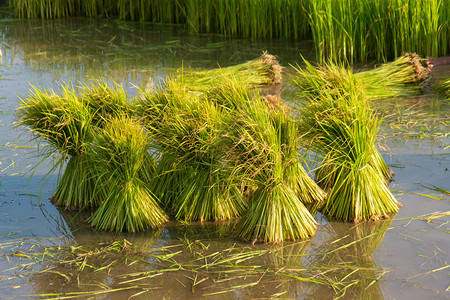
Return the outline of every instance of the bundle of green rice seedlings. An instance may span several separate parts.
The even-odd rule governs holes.
[[[246,207],[237,179],[230,170],[227,151],[230,147],[223,131],[222,109],[210,100],[203,94],[194,93],[183,82],[167,80],[164,87],[155,92],[143,90],[139,107],[140,114],[145,122],[155,146],[161,153],[152,187],[156,194],[164,200],[166,206],[178,220],[191,221],[202,221],[228,219],[238,217]]]
[[[361,80],[363,89],[368,99],[374,99],[407,96],[422,94],[429,80],[430,68],[425,67],[422,59],[416,54],[410,54],[408,53],[398,58],[392,62],[386,63],[375,69],[361,72],[353,74],[355,77]],[[304,77],[299,77],[298,67],[296,68],[297,72],[292,78],[293,82],[302,89],[302,92],[307,94],[316,93],[321,90],[321,87],[326,88],[333,88],[340,79],[333,76],[338,67],[332,64],[327,64],[315,68],[305,61],[306,65],[304,68],[311,71]]]
[[[102,79],[98,78],[93,78],[91,80],[79,83],[78,88],[80,96],[88,106],[93,116],[93,124],[98,127],[103,127],[108,121],[111,118],[124,115],[131,116],[133,115],[132,105],[128,101],[128,97],[127,93],[120,84],[113,82],[112,86]]]
[[[56,154],[57,158],[55,166],[50,172],[62,166],[67,158],[69,159],[63,175],[59,179],[58,186],[52,200],[56,205],[63,206],[67,209],[77,209],[85,207],[95,207],[98,203],[95,196],[95,181],[91,172],[90,163],[86,154],[88,145],[92,138],[92,115],[89,111],[85,102],[81,100],[71,87],[60,85],[61,96],[56,94],[53,90],[48,90],[34,86],[29,96],[21,101],[21,105],[18,110],[19,125],[25,125],[41,142],[45,140],[45,146],[39,148],[46,158]]]
[[[135,103],[130,100],[126,92],[121,84],[114,82],[111,84],[100,78],[92,78],[91,80],[82,82],[81,81],[77,87],[77,91],[82,101],[86,103],[92,115],[92,123],[94,127],[103,128],[108,123],[111,118],[121,117],[126,116],[131,117],[135,115]],[[154,159],[150,159],[143,167],[142,174],[143,172],[145,182],[150,182],[155,174],[155,169]]]
[[[323,90],[333,91],[337,87],[345,88],[347,84],[343,81],[348,80],[344,75],[341,79],[333,75],[341,70],[340,66],[329,64],[315,67],[310,63],[304,59],[303,60],[305,65],[302,69],[300,66],[293,67],[294,72],[290,77],[290,82],[295,86],[299,88],[301,92],[299,95],[304,97],[307,99],[313,99],[319,97]]]
[[[445,99],[450,99],[450,77],[446,77],[440,81],[438,85],[438,90],[447,98]]]
[[[386,186],[385,181],[376,169],[368,162],[363,163],[359,162],[336,163],[340,161],[350,160],[350,157],[338,157],[330,162],[326,160],[322,163],[332,170],[329,174],[322,178],[318,179],[321,185],[330,187],[326,204],[322,211],[324,213],[342,220],[346,220],[356,222],[363,220],[376,220],[386,218],[391,214],[397,212],[400,206]]]
[[[228,113],[224,118],[226,126],[232,126],[232,129],[227,129],[228,137],[232,139],[234,144],[242,136],[237,137],[232,134],[234,128],[239,126],[242,116],[248,115],[247,111],[252,111],[256,105],[263,110],[262,114],[266,117],[275,120],[271,123],[276,129],[279,134],[279,143],[283,145],[284,157],[289,158],[285,160],[286,177],[285,178],[291,187],[302,196],[303,203],[313,209],[317,204],[323,200],[324,194],[317,187],[309,176],[304,176],[306,172],[301,163],[303,157],[297,152],[301,144],[298,136],[297,123],[291,114],[289,107],[283,103],[282,99],[276,96],[266,96],[262,97],[258,90],[251,89],[247,86],[241,84],[236,78],[231,77],[227,77],[222,79],[220,84],[208,94],[209,98],[217,104],[226,108]],[[240,157],[241,153],[230,153],[233,155]],[[245,165],[241,160],[239,164]],[[247,188],[252,187],[250,183]],[[236,151],[236,147],[232,148]]]
[[[149,162],[152,158],[148,151],[149,145],[149,139],[145,130],[136,120],[125,116],[112,118],[99,133],[95,136],[88,154],[99,173],[98,177],[101,178],[99,188],[105,197],[100,206],[89,219],[90,224],[96,228],[101,230],[121,232],[123,231],[132,232],[142,231],[148,228],[156,228],[168,220],[164,211],[160,208],[157,200],[143,179],[142,170],[145,164]]]
[[[301,86],[306,78],[309,84],[301,93],[305,105],[300,110],[300,127],[305,136],[310,142],[315,151],[323,157],[322,170],[319,174],[318,180],[321,185],[330,189],[323,212],[328,215],[344,220],[356,221],[365,220],[374,220],[385,217],[394,212],[398,211],[400,205],[395,199],[386,186],[386,170],[377,151],[375,144],[380,122],[370,108],[368,99],[364,95],[361,81],[343,68],[331,65],[323,68],[317,69],[308,64],[304,70],[297,69],[299,78],[294,83]],[[320,76],[323,72],[327,77]]]
[[[355,73],[356,78],[361,79],[366,95],[369,99],[385,98],[409,96],[422,94],[428,83],[431,69],[424,66],[424,61],[419,55],[412,53],[407,53],[393,61],[382,65],[376,69]]]
[[[250,195],[250,203],[248,209],[241,217],[236,227],[235,232],[244,239],[259,242],[277,243],[286,240],[291,240],[307,238],[315,234],[316,226],[316,222],[311,214],[302,202],[301,197],[284,179],[283,156],[281,149],[276,149],[278,145],[265,149],[265,151],[257,151],[262,149],[250,149],[243,145],[244,141],[242,140],[240,147],[243,153],[255,150],[261,154],[248,154],[254,157],[248,159],[246,167],[250,173],[246,175],[254,181],[255,190]],[[251,139],[250,134],[254,133],[250,128],[242,129],[247,139]],[[275,131],[271,130],[265,134],[276,135]]]
[[[305,66],[302,70],[300,67],[294,68],[295,72],[291,77],[291,83],[300,89],[299,98],[300,110],[306,106],[312,109],[310,119],[304,119],[302,115],[302,111],[300,111],[300,132],[307,133],[313,129],[317,130],[316,120],[320,120],[320,114],[331,109],[335,110],[339,113],[345,112],[345,107],[342,111],[339,107],[339,103],[343,103],[346,107],[350,105],[348,101],[339,98],[343,95],[347,95],[356,84],[360,85],[361,93],[360,97],[364,99],[364,105],[368,105],[367,98],[363,89],[364,83],[349,70],[345,70],[344,67],[333,64],[329,64],[315,67],[304,59]],[[373,151],[373,155],[371,163],[384,176],[387,185],[393,180],[393,174],[378,151]],[[316,174],[316,178],[321,178],[323,173],[329,177],[333,175],[330,171],[331,166],[327,164],[318,168]],[[320,186],[327,191],[331,187],[326,185],[321,180],[317,180]],[[367,113],[371,112],[369,107],[365,106]],[[332,138],[327,142],[333,142]],[[330,177],[329,183],[333,182]],[[338,99],[336,102],[332,99]],[[354,104],[359,106],[361,104]]]
[[[201,71],[187,70],[182,69],[178,70],[178,80],[182,81],[192,90],[199,92],[207,93],[211,88],[220,84],[222,78],[233,77],[243,85],[250,86],[277,84],[281,83],[282,76],[281,74],[282,68],[276,57],[265,52],[262,56],[256,59],[240,64],[227,67]]]
[[[238,222],[235,231],[240,236],[247,240],[258,242],[278,243],[284,240],[293,240],[307,238],[315,234],[317,222],[305,206],[305,203],[320,203],[326,196],[308,175],[300,163],[301,158],[298,152],[298,138],[295,122],[281,110],[275,111],[269,111],[264,99],[254,91],[251,101],[238,99],[244,97],[249,97],[249,89],[236,83],[234,88],[224,85],[221,94],[240,103],[239,108],[232,112],[228,126],[228,131],[233,141],[233,155],[235,159],[234,164],[236,171],[251,190],[249,194],[249,206]]]

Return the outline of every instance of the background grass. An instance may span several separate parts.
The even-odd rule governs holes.
[[[183,24],[194,32],[203,32],[255,38],[271,38],[276,37],[298,39],[314,39],[317,57],[322,62],[328,60],[365,61],[374,59],[384,61],[400,56],[403,52],[415,52],[422,56],[443,56],[449,53],[450,45],[450,29],[449,25],[450,7],[447,0],[340,0],[336,1],[320,0],[258,0],[254,1],[236,0],[126,0],[18,0],[9,2],[12,10],[19,18],[63,18],[73,16],[100,17],[117,17],[123,20],[135,20],[160,23]]]

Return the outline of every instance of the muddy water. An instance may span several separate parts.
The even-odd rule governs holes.
[[[385,118],[380,135],[385,159],[397,174],[391,188],[404,207],[391,219],[373,223],[351,224],[328,220],[317,214],[320,225],[316,236],[308,241],[288,242],[278,246],[252,245],[235,238],[231,232],[232,224],[187,224],[170,223],[159,230],[135,234],[114,234],[94,231],[83,222],[83,216],[60,211],[49,202],[57,181],[57,174],[46,175],[51,167],[51,160],[42,161],[30,178],[32,167],[42,160],[36,153],[37,144],[23,129],[14,127],[14,113],[21,95],[27,95],[30,84],[57,89],[57,83],[80,80],[93,76],[100,76],[123,83],[134,94],[133,84],[152,86],[178,67],[209,68],[240,63],[259,56],[264,49],[279,56],[284,66],[299,61],[299,52],[308,59],[313,56],[311,44],[276,40],[258,41],[226,38],[221,36],[191,34],[178,27],[166,27],[144,24],[73,19],[52,21],[1,21],[0,110],[0,298],[67,297],[122,299],[132,296],[144,299],[218,298],[223,299],[271,298],[328,299],[338,296],[350,299],[440,299],[449,297],[448,262],[450,247],[448,217],[437,213],[449,211],[449,196],[430,188],[450,189],[449,102],[432,93],[416,98],[375,101],[374,105]],[[450,67],[437,69],[434,77],[450,76]],[[132,244],[123,245],[124,240]]]

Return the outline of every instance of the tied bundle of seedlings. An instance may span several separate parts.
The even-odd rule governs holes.
[[[408,53],[393,61],[382,65],[379,67],[371,70],[355,73],[355,77],[361,79],[363,87],[367,98],[372,99],[398,97],[402,97],[422,94],[428,83],[431,69],[424,66],[424,60],[422,60],[418,54]]]
[[[159,206],[158,201],[149,189],[145,181],[146,174],[145,170],[152,161],[152,155],[148,152],[149,147],[148,143],[149,139],[145,130],[136,120],[125,117],[117,117],[110,120],[103,129],[98,132],[93,141],[88,155],[99,172],[100,184],[99,189],[105,198],[99,207],[89,219],[90,224],[101,230],[120,232],[124,231],[133,232],[143,231],[147,228],[156,228],[168,220],[166,214]]]
[[[446,77],[439,82],[438,87],[439,92],[447,98],[445,99],[450,99],[450,77]]]
[[[240,175],[248,190],[249,207],[241,217],[236,227],[236,233],[245,239],[262,242],[277,243],[286,240],[291,240],[307,238],[315,235],[316,223],[314,218],[305,206],[305,203],[314,205],[323,201],[325,196],[323,192],[307,174],[300,162],[301,158],[297,151],[299,145],[295,122],[282,110],[271,110],[267,108],[266,100],[259,95],[256,91],[252,91],[235,81],[221,86],[217,95],[222,103],[235,103],[235,108],[229,115],[230,120],[226,122],[230,136],[233,141],[233,150],[235,172]]]
[[[293,76],[293,83],[302,89],[301,93],[304,103],[300,110],[300,129],[315,151],[323,157],[323,162],[317,174],[317,179],[320,185],[329,189],[327,201],[323,209],[323,213],[342,220],[356,221],[381,218],[398,211],[400,205],[389,191],[385,183],[387,178],[387,167],[378,152],[375,145],[380,122],[370,108],[368,99],[364,95],[361,81],[350,72],[343,68],[331,65],[321,68],[315,68],[306,62],[306,68],[297,70],[297,77]]]
[[[192,93],[189,86],[180,81],[167,80],[164,88],[155,92],[141,91],[142,97],[140,105],[140,113],[150,132],[156,148],[160,151],[161,155],[157,167],[157,175],[153,181],[152,190],[165,201],[166,206],[178,220],[191,221],[200,221],[230,219],[239,216],[246,206],[238,178],[232,174],[229,162],[229,141],[224,137],[223,122],[223,109],[208,99],[204,94]]]
[[[368,99],[375,99],[408,96],[422,94],[429,81],[430,68],[424,66],[423,60],[416,54],[405,54],[392,62],[384,64],[379,67],[372,70],[365,71],[353,74],[355,77],[361,80],[363,89]],[[292,78],[296,85],[300,87],[303,93],[312,96],[318,94],[321,86],[328,88],[332,88],[337,83],[333,82],[340,79],[333,76],[335,66],[329,64],[321,67],[317,67],[314,72],[310,72],[300,79],[297,67],[297,72]],[[304,68],[310,69],[308,62]]]
[[[87,156],[87,146],[92,138],[92,115],[89,111],[85,102],[81,100],[72,88],[60,85],[62,96],[57,95],[53,90],[46,90],[41,88],[33,87],[29,97],[23,100],[18,110],[19,125],[24,125],[39,138],[47,143],[42,149],[46,158],[57,154],[57,162],[50,172],[57,168],[62,166],[66,159],[69,158],[64,174],[59,179],[57,188],[52,200],[57,206],[63,206],[67,209],[77,209],[85,207],[94,207],[99,204],[94,194],[95,186],[89,160]]]
[[[211,90],[211,88],[220,84],[223,78],[232,77],[239,81],[243,86],[255,86],[275,84],[280,84],[282,78],[281,74],[282,68],[276,57],[265,52],[262,56],[256,59],[240,64],[227,67],[201,71],[193,71],[179,70],[178,80],[183,81],[190,90],[205,93]]]
[[[305,61],[305,67],[302,69],[298,67],[294,68],[295,72],[291,77],[291,83],[300,88],[299,99],[305,103],[300,103],[300,108],[310,105],[312,107],[317,105],[317,111],[311,118],[300,123],[300,131],[309,132],[311,126],[317,127],[314,120],[320,118],[321,109],[326,110],[329,103],[324,100],[329,99],[334,106],[333,99],[339,99],[340,95],[349,92],[354,83],[358,82],[361,94],[365,92],[360,86],[365,84],[357,79],[355,75],[350,71],[346,71],[342,67],[332,64],[314,67],[309,62]],[[389,168],[378,151],[374,151],[372,155],[371,163],[380,171],[387,185],[392,181],[394,174]],[[316,171],[316,178],[321,178],[326,175],[331,177],[330,172],[334,166],[323,165]],[[330,187],[326,185],[322,181],[318,180],[320,186],[328,192]],[[325,97],[323,102],[320,100],[324,93],[331,97]],[[367,112],[370,112],[370,108],[366,106]],[[367,100],[363,100],[365,105],[368,103]],[[360,96],[367,99],[364,95]],[[308,125],[306,121],[310,122]]]

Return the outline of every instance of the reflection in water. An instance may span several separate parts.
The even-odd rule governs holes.
[[[338,282],[343,281],[345,284],[338,293],[344,295],[350,299],[383,299],[383,291],[378,280],[387,272],[379,267],[372,261],[372,256],[380,245],[393,219],[393,215],[392,218],[375,222],[370,221],[357,223],[351,223],[335,221],[331,220],[325,224],[319,234],[323,235],[324,242],[314,246],[310,250],[311,253],[323,253],[323,255],[315,255],[311,256],[307,264],[315,266],[320,265],[324,267],[334,267],[338,266],[342,267],[332,274],[334,280]]]
[[[354,299],[384,299],[378,279],[385,273],[372,262],[371,256],[378,247],[391,221],[365,222],[356,224],[333,222],[328,223],[320,229],[319,234],[327,241],[316,245],[310,240],[284,243],[279,245],[251,245],[240,243],[231,233],[236,222],[197,223],[186,225],[173,222],[159,230],[135,234],[117,234],[96,231],[87,226],[84,215],[61,211],[65,225],[60,228],[61,232],[71,232],[72,237],[56,251],[48,251],[54,255],[40,272],[33,274],[30,279],[35,293],[40,295],[52,293],[71,295],[88,292],[91,296],[109,291],[119,297],[138,295],[145,297],[193,298],[202,296],[224,298],[248,298],[277,297],[319,299],[329,299],[339,295]]]
[[[105,288],[122,288],[124,274],[151,272],[157,269],[157,264],[151,264],[147,252],[154,248],[163,230],[162,228],[136,235],[132,234],[118,234],[94,230],[85,220],[87,216],[86,212],[77,213],[60,210],[63,222],[58,222],[56,228],[61,233],[65,233],[64,242],[56,247],[44,247],[43,251],[52,257],[43,266],[41,271],[33,274],[29,279],[33,287],[34,293],[43,295],[47,294],[82,293],[89,291],[91,295],[97,293],[91,291],[105,292]],[[129,290],[131,286],[125,286],[125,290]]]
[[[182,232],[183,226],[167,226],[173,235],[177,230],[181,240],[171,240],[172,245],[159,247],[156,236],[162,232],[155,232],[152,246],[147,237],[144,245],[141,239],[136,239],[136,244],[110,243],[97,243],[93,241],[89,245],[69,244],[59,249],[65,249],[55,254],[52,262],[45,267],[43,271],[33,274],[30,279],[35,293],[41,295],[47,294],[74,295],[85,292],[92,296],[97,293],[104,293],[106,288],[118,292],[116,297],[126,297],[142,293],[146,297],[191,298],[195,296],[219,296],[227,298],[242,297],[260,297],[264,295],[272,295],[279,291],[284,295],[295,293],[304,290],[288,282],[296,280],[287,280],[276,275],[273,270],[280,270],[288,266],[301,266],[301,256],[308,246],[309,242],[292,243],[284,246],[254,248],[234,242],[228,237],[217,240],[216,232],[224,230],[220,224],[210,224],[206,227],[193,225],[189,233]],[[206,242],[203,236],[213,234],[216,240]],[[230,224],[224,224],[225,228],[230,229]],[[161,238],[167,241],[163,233]],[[202,236],[202,240],[193,240]]]
[[[159,78],[166,76],[169,68],[177,67],[182,64],[179,56],[174,55],[174,51],[182,51],[182,45],[165,43],[172,34],[170,28],[160,31],[144,30],[143,25],[134,24],[130,26],[116,22],[106,22],[102,24],[96,21],[87,19],[67,19],[54,21],[44,20],[32,20],[0,25],[0,29],[3,33],[4,39],[8,41],[8,46],[4,50],[4,56],[8,58],[13,65],[16,60],[23,59],[24,64],[43,73],[52,73],[55,80],[61,80],[60,76],[67,74],[74,80],[79,80],[89,76],[104,76],[113,80],[137,82],[143,84],[152,77],[155,82]]]
[[[208,68],[217,67],[218,61],[223,67],[259,57],[264,50],[275,53],[283,58],[285,64],[298,60],[300,51],[305,57],[311,57],[313,48],[307,43],[271,40],[255,41],[232,38],[216,35],[195,35],[176,26],[160,26],[142,23],[77,18],[56,20],[29,20],[0,22],[0,31],[7,44],[3,49],[5,55],[11,64],[22,58],[24,64],[46,73],[51,72],[58,81],[58,75],[70,73],[73,80],[89,76],[102,76],[119,81],[129,81],[145,85],[152,82],[156,83],[172,71],[181,67]]]

